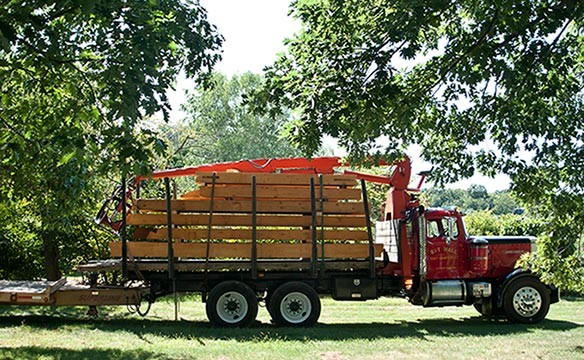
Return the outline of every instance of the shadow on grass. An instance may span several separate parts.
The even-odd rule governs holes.
[[[89,320],[72,318],[67,315],[59,317],[42,315],[13,315],[0,310],[0,328],[5,327],[25,325],[33,329],[53,330],[63,327],[74,327],[96,329],[101,331],[114,333],[118,331],[130,332],[146,342],[145,335],[169,338],[183,338],[187,340],[195,340],[204,345],[205,340],[230,339],[241,341],[260,341],[275,340],[294,341],[327,340],[413,338],[424,339],[428,336],[438,336],[443,337],[507,335],[527,333],[540,329],[555,331],[564,331],[584,326],[567,321],[545,320],[535,325],[512,324],[502,320],[489,320],[477,316],[460,319],[427,319],[387,322],[332,324],[319,324],[310,328],[281,328],[268,324],[258,322],[249,328],[236,329],[214,328],[207,322],[182,320],[178,322],[163,320],[132,318],[122,318]],[[79,316],[79,311],[71,310],[73,317]]]
[[[32,346],[30,347],[6,348],[0,347],[0,360],[5,360],[12,359],[17,360],[37,359],[42,358],[64,360],[111,359],[129,360],[148,359],[167,359],[155,354],[139,350],[124,351],[115,349],[90,349],[74,350],[58,348],[45,348]]]

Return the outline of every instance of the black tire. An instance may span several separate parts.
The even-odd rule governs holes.
[[[242,282],[236,281],[225,281],[217,285],[211,290],[207,299],[206,308],[206,313],[209,320],[213,325],[221,327],[244,327],[248,326],[255,321],[258,310],[258,305],[257,296],[251,288]]]
[[[523,277],[512,282],[505,291],[503,295],[503,308],[506,316],[511,322],[531,324],[537,323],[544,319],[549,310],[550,302],[550,297],[549,292],[545,285],[540,282],[537,278],[531,277]]]
[[[317,322],[320,315],[321,305],[318,295],[314,289],[305,283],[293,281],[283,284],[275,290],[270,299],[268,307],[275,324],[279,326],[304,327],[312,326]]]

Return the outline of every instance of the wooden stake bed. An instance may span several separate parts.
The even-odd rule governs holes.
[[[222,260],[233,260],[239,263],[234,267],[249,267],[250,261],[268,260],[266,270],[274,268],[275,262],[268,262],[273,259],[289,260],[295,262],[302,260],[342,260],[362,262],[366,266],[371,256],[380,257],[383,250],[382,243],[371,246],[367,226],[365,206],[355,177],[347,175],[327,175],[279,173],[200,173],[195,176],[200,188],[170,201],[172,236],[172,252],[177,261],[192,259],[204,259],[223,262],[212,263],[214,268],[225,270],[222,266],[232,268],[234,263]],[[127,244],[127,254],[130,259],[137,259],[140,268],[145,265],[140,259],[168,257],[168,219],[166,199],[136,199],[126,219],[127,225],[133,225],[131,240]],[[111,242],[110,253],[113,258],[122,257],[122,246],[120,242]],[[178,265],[183,268],[191,266],[194,271],[198,270],[196,263]]]

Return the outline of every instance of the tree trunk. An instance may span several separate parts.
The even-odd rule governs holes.
[[[58,247],[54,239],[50,238],[50,234],[44,234],[43,244],[43,248],[45,267],[46,279],[52,281],[60,279],[62,274],[61,273],[58,262],[59,256]]]

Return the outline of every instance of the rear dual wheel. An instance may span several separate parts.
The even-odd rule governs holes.
[[[207,317],[213,325],[223,327],[242,327],[249,326],[256,318],[258,310],[258,303],[256,293],[247,285],[238,281],[225,281],[217,285],[211,290],[207,299],[206,308]]]
[[[305,283],[296,281],[286,283],[277,288],[269,297],[268,310],[273,319],[275,324],[279,326],[292,326],[301,327],[312,326],[317,322],[320,315],[321,305],[318,295],[314,289]]]

